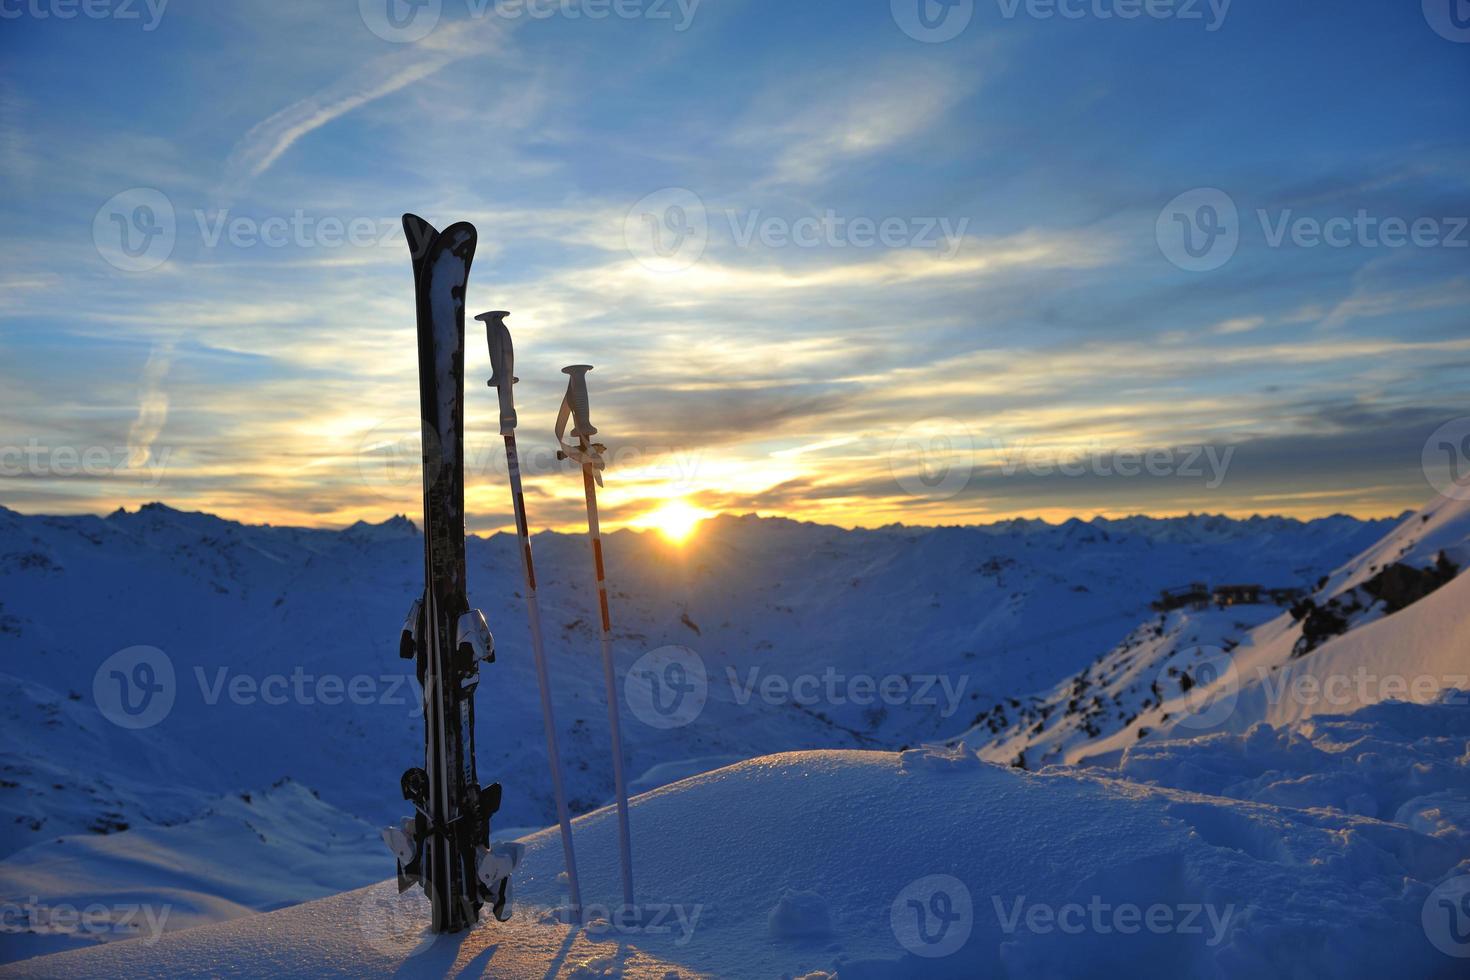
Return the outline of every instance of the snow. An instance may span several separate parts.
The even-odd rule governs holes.
[[[1244,732],[1259,721],[1279,725],[1325,713],[1339,713],[1390,699],[1430,702],[1449,689],[1470,689],[1470,576],[1460,575],[1433,593],[1392,615],[1369,596],[1365,607],[1349,616],[1348,631],[1303,655],[1298,645],[1303,628],[1292,615],[1266,605],[1175,611],[1145,622],[1093,664],[1041,692],[996,708],[964,735],[963,742],[994,762],[1024,758],[1029,765],[1111,761],[1139,739],[1199,735],[1214,731]],[[1384,537],[1322,579],[1310,596],[1318,605],[1357,589],[1393,561],[1425,569],[1442,554],[1462,568],[1470,564],[1470,502],[1438,498],[1421,512],[1404,518]]]
[[[209,976],[229,972],[288,976],[407,975],[694,977],[856,976],[874,978],[987,976],[1456,976],[1463,964],[1436,951],[1419,923],[1433,887],[1470,871],[1464,824],[1447,829],[1468,801],[1470,708],[1442,704],[1387,704],[1345,720],[1318,720],[1291,732],[1212,737],[1151,747],[1154,774],[1208,769],[1222,792],[1281,762],[1329,752],[1386,808],[1412,789],[1413,777],[1365,762],[1365,754],[1399,752],[1441,771],[1424,786],[1438,797],[1435,834],[1337,808],[1345,787],[1330,779],[1297,791],[1290,805],[1260,801],[1270,787],[1232,796],[1135,781],[1101,770],[1053,769],[1038,774],[989,765],[909,766],[897,753],[834,751],[790,753],[751,760],[638,796],[632,809],[640,914],[622,925],[606,906],[580,931],[558,922],[560,846],[553,829],[530,836],[518,883],[519,910],[511,924],[483,923],[462,937],[427,937],[422,898],[384,883],[272,913],[10,965],[3,976]],[[615,815],[607,808],[576,820],[588,910],[617,896]],[[922,935],[942,945],[962,936],[948,956],[930,958]],[[920,922],[920,910],[952,917]]]
[[[262,793],[234,795],[217,799],[203,816],[172,826],[150,825],[115,834],[65,837],[32,845],[0,863],[0,892],[12,901],[40,898],[48,908],[102,906],[109,910],[109,923],[98,931],[99,938],[126,938],[231,919],[332,894],[381,874],[382,862],[371,845],[379,841],[377,829],[324,804],[300,785],[285,782]],[[71,948],[87,933],[75,928],[52,928],[37,934],[6,936],[16,952],[31,955]]]
[[[768,925],[771,935],[779,939],[796,939],[828,936],[831,931],[831,914],[826,900],[817,891],[806,891],[787,889],[769,912]]]
[[[692,717],[639,718],[652,701],[629,698],[625,710],[640,909],[620,915],[615,824],[584,538],[537,535],[548,652],[589,919],[574,931],[556,911],[566,880],[552,814],[513,535],[468,541],[470,590],[497,633],[498,662],[484,670],[479,696],[480,773],[507,787],[495,837],[525,840],[516,919],[455,939],[426,937],[422,896],[397,894],[376,828],[404,816],[396,779],[416,758],[423,732],[408,666],[396,657],[397,630],[422,575],[422,538],[406,518],[334,532],[247,526],[155,505],[102,518],[32,518],[0,510],[0,714],[0,904],[41,906],[0,947],[12,975],[405,975],[874,977],[1118,975],[1458,975],[1441,927],[1470,868],[1470,576],[1462,575],[1396,613],[1370,602],[1350,615],[1346,632],[1299,656],[1300,622],[1272,605],[1149,613],[1157,590],[1197,579],[1305,585],[1319,603],[1356,593],[1388,564],[1470,560],[1470,504],[1443,500],[1397,521],[1182,518],[853,531],[753,517],[712,519],[689,550],[629,531],[607,536],[619,674],[689,661],[709,683]],[[155,726],[120,728],[104,704],[109,658],[142,644],[163,655],[177,680],[171,709]],[[894,701],[853,696],[889,680],[906,695]],[[94,905],[105,915],[90,928],[59,912]],[[360,680],[371,697],[344,696]]]

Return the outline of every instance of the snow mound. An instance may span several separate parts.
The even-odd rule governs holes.
[[[982,765],[980,758],[961,744],[957,743],[951,746],[935,745],[925,745],[920,748],[902,751],[899,757],[901,767],[906,771],[929,770],[933,771],[964,770]]]
[[[828,903],[817,891],[786,890],[768,916],[768,922],[771,934],[780,939],[790,939],[827,936],[831,930],[831,918]]]
[[[1435,948],[1433,890],[1470,873],[1470,855],[1461,821],[1470,787],[1463,706],[1382,705],[1351,717],[1137,749],[1121,770],[1156,782],[1148,786],[1106,771],[1051,769],[1037,775],[994,765],[915,767],[892,753],[841,751],[790,753],[756,759],[667,786],[634,799],[632,818],[640,909],[627,917],[611,906],[618,891],[614,814],[604,809],[575,821],[589,925],[575,930],[545,913],[562,902],[560,842],[552,829],[531,836],[518,881],[519,908],[511,924],[484,923],[460,937],[428,937],[423,897],[388,882],[288,909],[181,932],[12,964],[3,976],[211,976],[225,973],[292,976],[699,977],[839,976],[843,978],[1117,976],[1458,976],[1463,963]],[[1352,812],[1348,800],[1370,796],[1379,818]],[[1397,775],[1374,758],[1414,760]],[[1292,773],[1323,777],[1295,788]]]

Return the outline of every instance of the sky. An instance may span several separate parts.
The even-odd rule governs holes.
[[[573,529],[582,519],[581,480],[551,453],[566,364],[589,362],[592,417],[609,449],[603,512],[612,528],[747,511],[850,526],[1183,513],[1385,516],[1420,505],[1470,469],[1470,21],[1462,0],[1318,3],[1235,0],[305,0],[0,0],[0,504],[27,513],[105,513],[155,500],[245,521],[330,527],[421,511],[412,277],[399,216],[411,210],[439,226],[470,219],[480,231],[467,311],[510,310],[532,525]],[[485,532],[511,524],[484,334],[467,328],[468,526]]]

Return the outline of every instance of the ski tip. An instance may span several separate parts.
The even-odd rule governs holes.
[[[422,260],[427,253],[430,245],[439,233],[429,222],[413,213],[405,213],[402,217],[402,224],[409,249],[417,271]]]
[[[461,248],[468,245],[472,254],[477,242],[478,233],[476,227],[469,221],[459,221],[445,228],[441,235],[450,244],[451,248]]]
[[[429,236],[437,235],[437,231],[428,221],[417,215],[407,211],[402,217],[402,223],[406,232],[415,235],[419,232],[426,230]]]

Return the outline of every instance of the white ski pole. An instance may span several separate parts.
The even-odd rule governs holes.
[[[504,439],[513,506],[525,579],[530,636],[540,695],[550,771],[567,872],[571,922],[581,922],[582,909],[569,812],[564,787],[536,587],[536,580],[515,435],[517,423],[513,387],[516,382],[512,340],[504,318],[510,314],[504,311],[486,312],[475,319],[485,322],[492,370],[489,386],[497,388],[500,408],[500,431]]]
[[[595,488],[602,485],[605,446],[590,441],[598,430],[591,425],[586,374],[593,367],[589,365],[573,365],[562,369],[569,377],[568,387],[559,413],[555,433],[559,446],[558,459],[572,459],[581,465],[586,500],[589,534],[595,568],[601,627],[601,648],[607,697],[614,779],[617,804],[623,894],[625,907],[630,910],[634,907],[630,827],[616,681],[611,643],[611,629],[600,528]],[[571,434],[577,440],[577,445],[569,445],[564,438],[569,417],[575,422]]]

